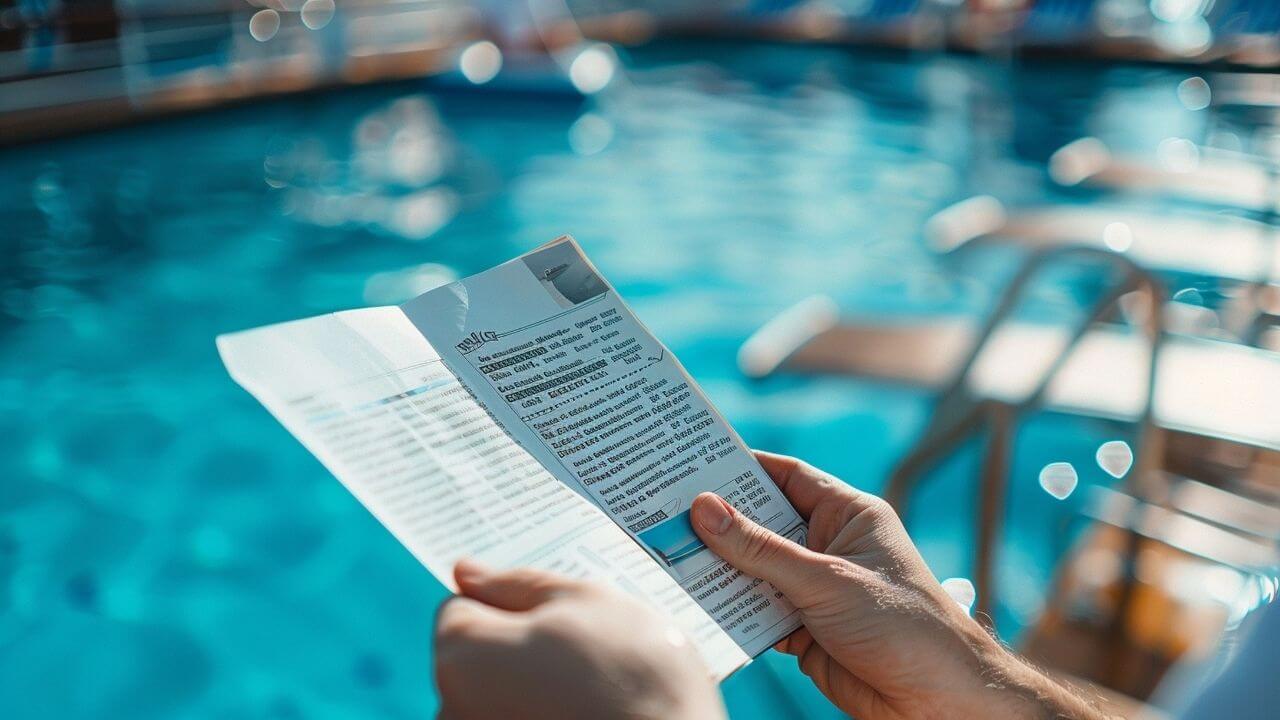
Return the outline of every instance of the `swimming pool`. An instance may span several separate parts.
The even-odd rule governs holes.
[[[563,233],[573,233],[655,333],[668,343],[751,444],[804,457],[871,491],[920,430],[930,404],[923,393],[851,380],[783,380],[751,386],[735,370],[734,351],[769,316],[814,292],[828,292],[853,313],[904,315],[980,311],[1012,264],[1012,253],[991,252],[976,264],[955,267],[928,254],[918,235],[928,214],[975,191],[1027,202],[1054,198],[1042,162],[1055,147],[1090,132],[1121,148],[1150,150],[1165,136],[1198,137],[1205,120],[1176,101],[1179,72],[1152,68],[1001,66],[957,57],[888,55],[783,46],[662,44],[629,53],[627,77],[600,97],[468,90],[429,81],[315,94],[0,151],[0,213],[7,261],[0,268],[0,572],[0,715],[7,717],[421,718],[433,710],[429,641],[433,610],[445,592],[298,444],[224,374],[213,347],[217,333],[344,308],[398,301],[457,276],[478,271]],[[999,625],[1012,634],[1034,616],[1073,511],[1035,486],[1036,472],[1049,461],[1072,461],[1086,483],[1104,481],[1092,454],[1117,428],[1047,416],[1024,427],[1016,458]],[[967,574],[972,456],[949,462],[915,505],[911,526],[938,577]],[[730,679],[725,687],[733,717],[830,717],[785,657],[769,657]]]

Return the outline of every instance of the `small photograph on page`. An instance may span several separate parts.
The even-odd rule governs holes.
[[[563,242],[533,253],[522,259],[553,300],[562,307],[567,309],[602,294],[607,289],[603,280],[595,273],[570,242]]]
[[[661,560],[681,577],[687,576],[688,564],[706,548],[692,528],[689,509],[678,511],[678,501],[672,501],[669,506],[659,510],[644,521],[645,528],[637,532],[637,537]],[[704,563],[694,561],[698,566]]]

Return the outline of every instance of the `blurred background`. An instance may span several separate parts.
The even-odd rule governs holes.
[[[1280,86],[1280,5],[1268,0],[651,0],[0,0],[0,716],[7,718],[423,718],[437,707],[430,680],[432,614],[446,592],[219,365],[215,334],[346,308],[395,303],[571,232],[658,337],[668,344],[751,445],[800,456],[896,503],[931,567],[956,599],[1051,672],[1099,683],[1124,707],[1174,708],[1222,665],[1276,592],[1280,505]],[[837,718],[786,657],[768,654],[723,685],[733,718]]]

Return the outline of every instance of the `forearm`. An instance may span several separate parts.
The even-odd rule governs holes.
[[[1054,679],[1015,654],[1001,647],[989,662],[989,670],[984,673],[994,706],[1000,709],[998,713],[988,710],[986,714],[973,717],[1031,718],[1038,720],[1113,720],[1120,716],[1107,713],[1098,699]]]
[[[613,718],[620,720],[727,720],[727,714],[719,688],[700,661],[693,657],[693,647],[686,646],[690,656],[672,656],[662,663],[648,668],[634,668],[619,675],[617,666],[605,669],[605,683],[614,697],[607,703],[609,710],[602,709],[594,716],[602,720]]]
[[[728,720],[727,712],[723,703],[720,699],[718,691],[713,690],[710,696],[703,696],[692,702],[682,703],[679,709],[673,712],[668,710],[654,715],[645,715],[642,720],[701,720]]]
[[[617,720],[727,720],[727,713],[718,690],[709,679],[704,683],[701,678],[682,689],[682,695],[665,689],[651,692],[641,691],[628,691],[629,697],[598,713],[597,718]]]

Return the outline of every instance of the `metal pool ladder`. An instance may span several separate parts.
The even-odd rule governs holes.
[[[904,517],[911,494],[934,465],[971,437],[986,433],[980,480],[974,582],[977,593],[975,608],[980,617],[989,618],[996,602],[995,557],[1003,521],[1013,437],[1019,416],[1041,407],[1052,382],[1087,332],[1099,322],[1120,315],[1122,297],[1138,298],[1142,311],[1140,323],[1149,356],[1144,402],[1137,421],[1138,440],[1130,482],[1139,484],[1157,462],[1161,452],[1162,432],[1152,421],[1159,350],[1164,336],[1161,312],[1165,292],[1160,281],[1125,256],[1092,247],[1064,246],[1037,251],[1025,261],[983,324],[966,357],[940,395],[930,421],[917,444],[899,463],[887,481],[885,497]],[[1097,260],[1120,271],[1120,278],[1092,304],[1079,322],[1069,329],[1068,340],[1024,396],[1015,400],[980,397],[972,392],[974,372],[984,351],[1022,300],[1030,283],[1046,268],[1061,261],[1076,259]]]
[[[1198,594],[1211,595],[1210,585],[1224,573],[1275,580],[1280,539],[1280,453],[1166,427],[1155,420],[1158,365],[1166,335],[1162,315],[1165,291],[1159,280],[1125,256],[1093,247],[1063,246],[1038,251],[1025,262],[986,319],[961,364],[943,388],[926,431],[890,475],[885,496],[905,518],[908,501],[931,467],[966,441],[981,436],[984,442],[979,480],[974,567],[977,618],[989,624],[998,596],[996,570],[1007,495],[1014,435],[1019,418],[1044,406],[1054,381],[1092,327],[1130,310],[1131,321],[1139,327],[1147,356],[1143,401],[1137,414],[1135,459],[1120,489],[1095,488],[1085,513],[1094,521],[1058,567],[1049,603],[1022,646],[1031,658],[1073,678],[1082,677],[1124,695],[1109,699],[1114,705],[1148,697],[1172,664],[1187,657],[1198,662],[1211,653],[1219,633],[1236,622],[1170,590],[1170,576],[1195,577]],[[975,391],[982,355],[989,350],[1036,276],[1059,261],[1076,259],[1096,260],[1115,270],[1114,279],[1067,333],[1067,340],[1020,396],[995,397]],[[1114,575],[1099,574],[1092,563],[1102,555],[1114,562]],[[1211,458],[1225,454],[1236,459],[1215,467]],[[1245,483],[1234,475],[1243,467]]]

